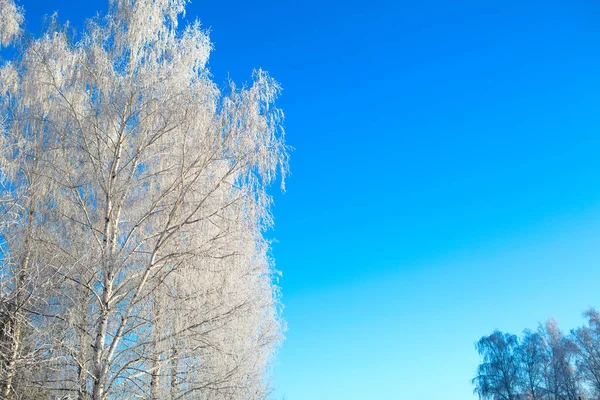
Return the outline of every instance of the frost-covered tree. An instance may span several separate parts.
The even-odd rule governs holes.
[[[256,70],[252,84],[239,89],[233,84],[223,93],[210,78],[207,63],[212,43],[197,21],[179,27],[186,0],[112,0],[107,16],[90,20],[77,40],[55,22],[41,38],[25,42],[13,60],[2,65],[0,101],[3,126],[0,147],[1,206],[7,208],[0,226],[2,237],[2,304],[14,321],[3,325],[2,388],[5,398],[32,398],[31,390],[39,390],[39,396],[58,395],[85,398],[260,399],[268,394],[267,369],[281,337],[279,297],[263,231],[271,226],[269,185],[287,170],[287,150],[280,125],[282,113],[272,106],[280,87],[264,71]],[[8,44],[19,32],[20,10],[6,0],[0,0],[1,44]],[[26,368],[35,357],[37,370]],[[17,386],[16,376],[27,381]]]
[[[21,25],[24,19],[22,10],[15,4],[13,0],[0,0],[0,47],[9,45],[21,32]]]
[[[0,71],[0,106],[3,111],[3,129],[0,141],[0,303],[2,318],[2,337],[0,341],[0,393],[3,398],[10,398],[19,382],[30,391],[30,385],[24,382],[35,369],[39,368],[41,362],[47,361],[52,350],[45,338],[48,329],[43,329],[40,323],[55,297],[56,275],[51,265],[55,260],[55,252],[46,244],[59,239],[55,224],[59,219],[53,201],[56,188],[47,177],[47,167],[52,161],[53,154],[51,150],[55,144],[49,129],[48,122],[41,115],[50,102],[47,98],[33,104],[28,98],[18,95],[16,90],[28,90],[29,82],[25,82],[17,88],[18,79],[15,67],[7,63]]]

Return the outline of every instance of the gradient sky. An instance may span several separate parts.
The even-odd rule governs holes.
[[[496,328],[517,334],[554,315],[566,331],[582,323],[581,312],[590,306],[600,306],[600,6],[594,1],[448,1],[266,0],[258,2],[238,1],[195,1],[188,7],[187,17],[198,17],[209,30],[216,47],[210,62],[216,81],[224,85],[228,76],[239,83],[249,79],[253,68],[262,67],[280,81],[285,90],[278,104],[285,111],[288,143],[294,148],[287,194],[275,193],[274,255],[281,279],[288,331],[274,370],[277,399],[295,400],[344,400],[389,399],[462,400],[474,398],[470,382],[479,361],[473,343]],[[106,1],[23,0],[30,29],[38,30],[42,15],[58,10],[60,19],[80,25],[83,18],[106,8]]]

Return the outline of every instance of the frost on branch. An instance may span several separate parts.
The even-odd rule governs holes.
[[[16,5],[13,0],[0,0],[0,47],[8,46],[21,31],[21,25],[24,19],[22,11]]]

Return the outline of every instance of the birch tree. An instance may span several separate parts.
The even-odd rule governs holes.
[[[546,344],[548,364],[545,372],[546,388],[547,395],[551,399],[579,400],[582,392],[581,386],[574,365],[574,358],[576,349],[573,342],[569,338],[564,336],[563,332],[559,329],[557,321],[552,318],[546,322],[544,326],[540,327],[539,332],[544,339]]]
[[[544,395],[545,393],[544,380],[546,368],[548,363],[546,347],[542,336],[537,332],[533,332],[529,330],[524,330],[517,352],[520,364],[521,374],[521,386],[523,390],[523,396],[524,400],[538,400],[545,399]]]
[[[504,400],[518,400],[520,395],[519,388],[519,372],[520,374],[519,362],[516,351],[519,345],[517,336],[499,331],[495,331],[491,335],[482,337],[476,344],[477,349],[484,361],[478,366],[477,376],[472,380],[475,387],[474,391],[481,399]]]
[[[2,398],[9,399],[15,392],[15,381],[21,381],[23,387],[30,388],[24,379],[47,358],[51,348],[41,331],[40,318],[49,309],[54,297],[55,275],[51,267],[55,255],[45,244],[56,239],[56,226],[57,216],[53,205],[54,187],[46,178],[45,169],[50,163],[55,142],[50,133],[48,122],[43,117],[44,110],[50,103],[48,99],[38,98],[35,102],[18,94],[17,90],[25,92],[31,89],[29,82],[22,81],[12,64],[6,64],[0,72],[0,103],[5,113],[5,127],[2,135],[0,185],[0,251],[2,256],[0,262],[0,300],[2,319],[1,361],[0,368]]]
[[[589,384],[592,392],[596,398],[600,397],[600,313],[594,309],[590,309],[583,314],[588,320],[588,324],[572,331],[573,340],[576,345],[577,359],[576,364],[579,371],[583,377]]]
[[[82,399],[137,398],[261,399],[268,395],[268,367],[282,334],[279,299],[264,233],[272,224],[268,188],[280,171],[282,179],[287,169],[287,151],[281,127],[282,114],[273,104],[281,88],[264,70],[255,71],[252,84],[238,89],[233,83],[223,91],[211,80],[207,65],[212,43],[197,21],[179,27],[186,0],[112,0],[107,15],[90,21],[77,41],[55,22],[41,38],[27,42],[14,61],[3,66],[2,102],[4,159],[3,176],[13,174],[2,193],[13,197],[22,190],[16,220],[4,222],[16,232],[3,238],[7,260],[29,260],[28,251],[37,254],[35,279],[28,287],[36,290],[36,306],[22,312],[25,324],[45,332],[36,334],[35,351],[41,351],[48,365],[28,386]],[[3,45],[19,31],[4,15],[18,12],[1,1]],[[13,389],[10,372],[16,369],[6,363],[5,396],[24,396]],[[3,275],[19,282],[18,274],[8,272],[10,262],[2,263]],[[12,171],[34,171],[30,177]]]
[[[21,33],[21,26],[24,20],[23,11],[11,0],[0,0],[0,47],[7,46],[12,43],[17,36]]]

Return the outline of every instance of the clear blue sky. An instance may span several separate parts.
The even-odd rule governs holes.
[[[194,1],[188,9],[188,17],[199,17],[217,46],[210,63],[218,82],[247,80],[253,67],[263,67],[282,83],[285,91],[279,103],[286,113],[288,141],[294,148],[287,194],[276,193],[274,258],[283,275],[282,282],[288,331],[274,371],[277,397],[289,400],[344,400],[391,399],[458,400],[473,399],[471,382],[478,360],[473,343],[496,328],[517,333],[554,315],[567,331],[581,323],[580,312],[600,301],[600,6],[594,1],[391,1],[324,0],[251,2]],[[76,25],[93,12],[106,8],[104,0],[91,0],[82,5],[66,0],[22,1],[33,29],[43,14],[59,9],[61,20],[71,19]]]

